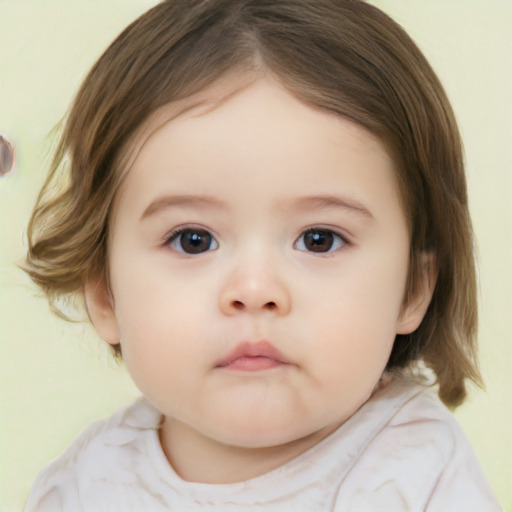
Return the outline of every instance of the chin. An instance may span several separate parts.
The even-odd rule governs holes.
[[[300,422],[295,421],[293,425],[273,424],[252,421],[250,424],[245,423],[243,424],[239,423],[229,429],[229,431],[224,430],[216,436],[219,441],[225,444],[241,448],[256,449],[277,447],[298,442],[305,442],[310,438],[321,434],[324,429],[311,429],[297,428]]]

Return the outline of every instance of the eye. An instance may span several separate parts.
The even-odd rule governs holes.
[[[328,229],[316,228],[311,228],[301,234],[301,235],[295,244],[295,248],[302,251],[318,253],[323,253],[332,252],[344,246],[346,242],[340,235]]]
[[[173,232],[167,240],[167,244],[173,249],[179,252],[189,254],[199,254],[208,251],[214,250],[218,248],[218,243],[212,235],[207,231],[203,229],[193,228],[185,228]]]

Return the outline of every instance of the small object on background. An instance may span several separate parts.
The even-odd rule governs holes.
[[[15,165],[15,151],[14,147],[10,141],[4,136],[0,134],[0,177],[4,177],[12,173],[14,169]]]

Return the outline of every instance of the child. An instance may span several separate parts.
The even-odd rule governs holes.
[[[465,380],[481,383],[475,356],[476,310],[472,237],[459,136],[447,97],[424,57],[400,27],[373,6],[354,0],[174,0],[160,3],[126,29],[93,67],[74,102],[48,179],[30,222],[27,270],[58,309],[58,300],[69,295],[80,299],[98,333],[123,360],[144,398],[106,420],[92,425],[38,477],[27,503],[26,511],[316,510],[500,510],[468,443],[444,405],[457,407],[466,397]]]

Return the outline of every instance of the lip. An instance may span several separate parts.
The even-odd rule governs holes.
[[[216,364],[216,368],[223,368],[232,370],[249,371],[261,371],[291,364],[285,358],[272,344],[265,340],[255,342],[241,342],[228,353],[226,357],[221,360]]]

